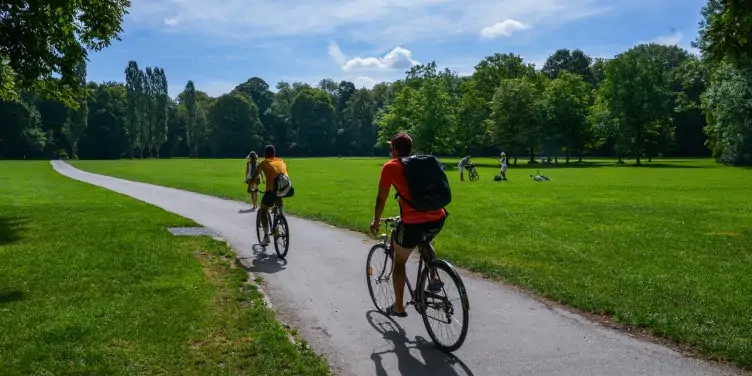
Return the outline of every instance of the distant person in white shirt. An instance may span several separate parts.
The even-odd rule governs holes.
[[[465,166],[469,164],[470,162],[470,155],[467,155],[461,159],[458,165],[458,168],[460,172],[460,175],[461,181],[464,181],[464,172]]]
[[[507,162],[506,152],[501,152],[500,158],[501,166],[501,171],[500,169],[501,176],[503,180],[506,180]]]

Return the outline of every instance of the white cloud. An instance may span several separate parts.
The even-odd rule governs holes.
[[[336,42],[332,41],[329,45],[328,50],[329,54],[341,67],[342,71],[357,71],[406,70],[420,63],[413,59],[411,50],[401,47],[396,47],[382,57],[355,57],[348,60],[346,56],[341,50]]]
[[[344,2],[340,0],[284,0],[254,0],[251,5],[247,0],[226,0],[214,3],[203,0],[133,0],[127,18],[133,26],[156,27],[164,24],[166,19],[179,20],[180,30],[209,37],[220,37],[238,39],[265,39],[280,37],[346,34],[356,39],[376,44],[404,45],[416,40],[432,40],[464,34],[475,34],[484,27],[504,19],[517,20],[524,19],[529,25],[546,24],[560,24],[595,14],[603,10],[602,0],[474,0],[470,2],[463,0],[351,0]]]
[[[660,36],[656,38],[653,42],[658,44],[667,45],[677,45],[677,46],[682,42],[683,38],[683,34],[680,32],[675,32],[675,33],[663,36]]]
[[[328,47],[328,52],[329,54],[334,60],[336,62],[340,65],[344,65],[345,64],[347,60],[345,55],[344,54],[341,50],[339,46],[335,41],[331,41]]]
[[[357,87],[363,87],[368,89],[372,89],[379,81],[373,78],[365,76],[358,76],[353,82],[356,86]]]
[[[484,38],[491,39],[496,38],[500,36],[510,36],[513,32],[529,29],[531,25],[524,24],[518,21],[511,19],[507,19],[501,22],[498,22],[492,25],[484,27],[480,32],[480,35]]]
[[[164,21],[165,24],[169,26],[177,26],[179,23],[179,19],[175,18],[165,18]]]

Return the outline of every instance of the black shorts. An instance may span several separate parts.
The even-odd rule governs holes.
[[[261,200],[261,204],[268,207],[272,207],[275,203],[277,199],[280,199],[279,203],[282,199],[278,197],[275,191],[265,191],[263,195]]]
[[[406,224],[401,221],[398,227],[397,227],[394,239],[397,244],[406,249],[413,249],[418,246],[425,236],[425,241],[430,241],[442,230],[446,217],[438,221],[415,224]]]

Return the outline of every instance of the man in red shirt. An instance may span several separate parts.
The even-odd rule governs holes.
[[[403,297],[406,280],[406,263],[411,253],[419,244],[424,234],[429,235],[429,241],[439,233],[443,227],[447,212],[443,209],[427,211],[418,211],[407,202],[412,202],[408,184],[404,175],[404,168],[399,158],[410,156],[413,146],[411,137],[405,133],[399,133],[389,142],[392,159],[384,164],[382,168],[371,231],[376,234],[379,230],[381,216],[391,187],[394,186],[399,194],[399,201],[401,221],[396,231],[393,246],[395,250],[394,271],[394,277],[395,303],[386,310],[387,315],[403,317],[407,316],[405,309]]]

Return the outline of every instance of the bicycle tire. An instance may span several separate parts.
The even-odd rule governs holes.
[[[260,219],[262,214],[262,213],[261,209],[257,211],[256,222],[256,231],[258,244],[261,244],[262,242],[263,227]],[[271,226],[272,222],[271,218],[271,214],[267,211],[267,217],[268,221],[267,222],[268,226]]]
[[[380,243],[375,245],[371,248],[367,257],[366,268],[366,277],[369,293],[375,308],[381,312],[384,312],[388,305],[381,307],[378,303],[374,292],[374,288],[373,284],[374,280],[372,277],[371,261],[374,254],[378,251],[383,252],[388,254],[384,263],[384,270],[388,270],[389,280],[391,283],[391,274],[393,269],[393,257],[387,253],[387,247],[383,244]],[[392,299],[394,296],[392,287],[392,289]],[[392,265],[387,265],[391,263]]]
[[[469,325],[469,303],[466,290],[463,282],[460,276],[451,264],[443,260],[433,260],[428,267],[423,268],[418,286],[418,291],[420,291],[420,303],[423,307],[422,316],[424,324],[429,335],[437,347],[442,350],[448,352],[452,352],[460,348],[466,339]],[[453,344],[444,344],[439,341],[429,322],[429,316],[427,306],[427,300],[425,292],[425,283],[431,279],[428,274],[431,268],[440,269],[448,274],[459,291],[459,294],[461,302],[460,307],[463,313],[463,320],[459,338]]]
[[[274,244],[276,253],[278,257],[284,259],[288,253],[289,247],[289,228],[288,223],[283,215],[277,215],[275,218],[275,223],[273,228],[276,229],[274,239]],[[281,228],[284,228],[284,234],[285,242],[284,249],[281,250],[277,241],[280,238],[279,233]]]

